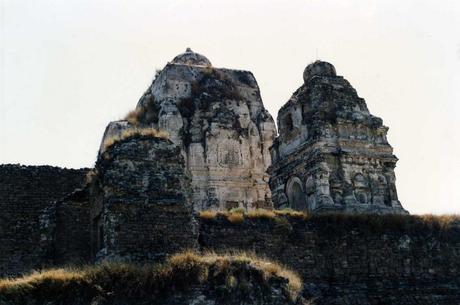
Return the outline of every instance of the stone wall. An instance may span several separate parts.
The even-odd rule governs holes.
[[[306,297],[316,299],[316,304],[460,304],[460,221],[445,228],[440,228],[436,223],[426,222],[413,216],[382,216],[374,218],[368,216],[358,217],[319,216],[307,220],[291,218],[266,219],[262,218],[250,219],[246,218],[242,223],[231,223],[224,217],[201,221],[199,243],[202,250],[244,249],[277,260],[299,273],[304,281],[304,293]]]
[[[185,162],[180,152],[180,148],[174,145],[170,140],[148,136],[135,136],[116,143],[99,156],[96,166],[97,175],[92,183],[92,208],[91,213],[93,252],[97,259],[120,259],[130,261],[147,261],[151,262],[163,259],[166,255],[174,253],[187,248],[195,248],[197,236],[197,228],[193,217],[191,197],[190,178],[185,170]]]
[[[63,199],[55,203],[50,210],[51,214],[50,222],[52,229],[48,231],[50,234],[46,241],[50,241],[48,249],[50,254],[48,255],[52,260],[53,265],[83,264],[94,261],[91,256],[90,231],[90,218],[89,195],[88,188],[83,189],[79,189],[70,194]],[[46,231],[42,224],[42,237]],[[40,219],[45,219],[43,214]]]
[[[40,246],[41,238],[39,215],[46,208],[50,206],[52,201],[58,199],[71,192],[76,188],[82,186],[87,169],[65,169],[48,166],[26,166],[6,164],[0,166],[0,275],[19,273],[40,267],[45,260],[46,254]]]

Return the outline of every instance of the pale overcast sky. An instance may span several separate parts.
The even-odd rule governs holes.
[[[366,101],[371,113],[381,117],[390,129],[388,138],[400,160],[396,170],[398,191],[402,204],[412,213],[460,213],[460,1],[456,0],[358,0],[208,1],[96,0],[1,0],[1,46],[0,163],[45,164],[77,168],[91,167],[94,163],[100,139],[107,123],[119,118],[132,109],[153,78],[156,68],[161,68],[176,55],[188,47],[207,56],[215,66],[251,70],[259,83],[265,105],[276,120],[278,110],[302,83],[302,73],[305,66],[316,59],[326,60],[334,64],[338,73],[348,79]]]

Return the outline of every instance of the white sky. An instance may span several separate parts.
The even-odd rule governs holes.
[[[215,66],[251,70],[258,81],[265,105],[275,119],[278,110],[301,84],[303,68],[317,58],[334,64],[339,75],[344,75],[365,99],[371,112],[381,117],[390,129],[388,138],[400,160],[396,169],[398,190],[401,202],[412,213],[460,213],[460,1],[456,0],[337,0],[231,1],[169,0],[165,1],[115,0],[53,0],[1,0],[0,163],[45,164],[77,168],[93,166],[104,127],[108,122],[119,118],[133,108],[153,77],[156,68],[161,68],[176,55],[188,47],[207,56]]]

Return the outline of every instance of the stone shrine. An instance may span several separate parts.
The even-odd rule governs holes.
[[[296,90],[288,102],[279,110],[278,117],[279,135],[271,148],[272,165],[269,169],[271,190],[275,208],[290,208],[312,212],[339,212],[362,213],[389,213],[404,214],[408,212],[401,207],[396,191],[394,169],[398,159],[393,155],[393,151],[386,138],[388,128],[382,124],[382,120],[370,114],[364,100],[358,96],[356,91],[343,76],[337,76],[333,65],[327,62],[317,61],[306,67],[303,76],[304,84]]]
[[[185,53],[178,55],[159,72],[151,85],[141,98],[135,111],[124,120],[110,123],[106,130],[103,141],[135,125],[147,126],[167,131],[171,140],[182,149],[187,169],[192,175],[192,196],[195,210],[218,209],[227,209],[239,207],[250,209],[272,206],[266,170],[271,163],[269,149],[277,132],[273,119],[263,105],[257,83],[252,73],[248,71],[214,68],[206,57],[188,49]]]

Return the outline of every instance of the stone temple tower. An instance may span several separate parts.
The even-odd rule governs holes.
[[[269,169],[272,198],[276,208],[288,207],[315,212],[383,213],[393,213],[404,214],[408,212],[402,208],[397,196],[394,170],[397,160],[386,138],[388,128],[382,125],[382,120],[370,114],[364,100],[358,96],[356,90],[342,77],[337,75],[333,65],[327,62],[317,61],[306,67],[303,75],[304,83],[292,96],[288,102],[279,110],[278,117],[279,135],[271,148],[272,165]]]
[[[263,105],[257,83],[251,72],[213,67],[206,57],[187,49],[185,53],[178,55],[160,71],[148,89],[140,99],[135,111],[124,120],[110,123],[106,130],[104,138],[115,135],[132,126],[151,127],[167,131],[172,142],[180,148],[186,163],[186,167],[192,178],[192,197],[195,210],[214,209],[226,209],[236,207],[242,207],[248,209],[271,206],[271,194],[268,185],[269,178],[266,170],[271,163],[269,148],[273,143],[276,133],[276,129],[273,119]]]

